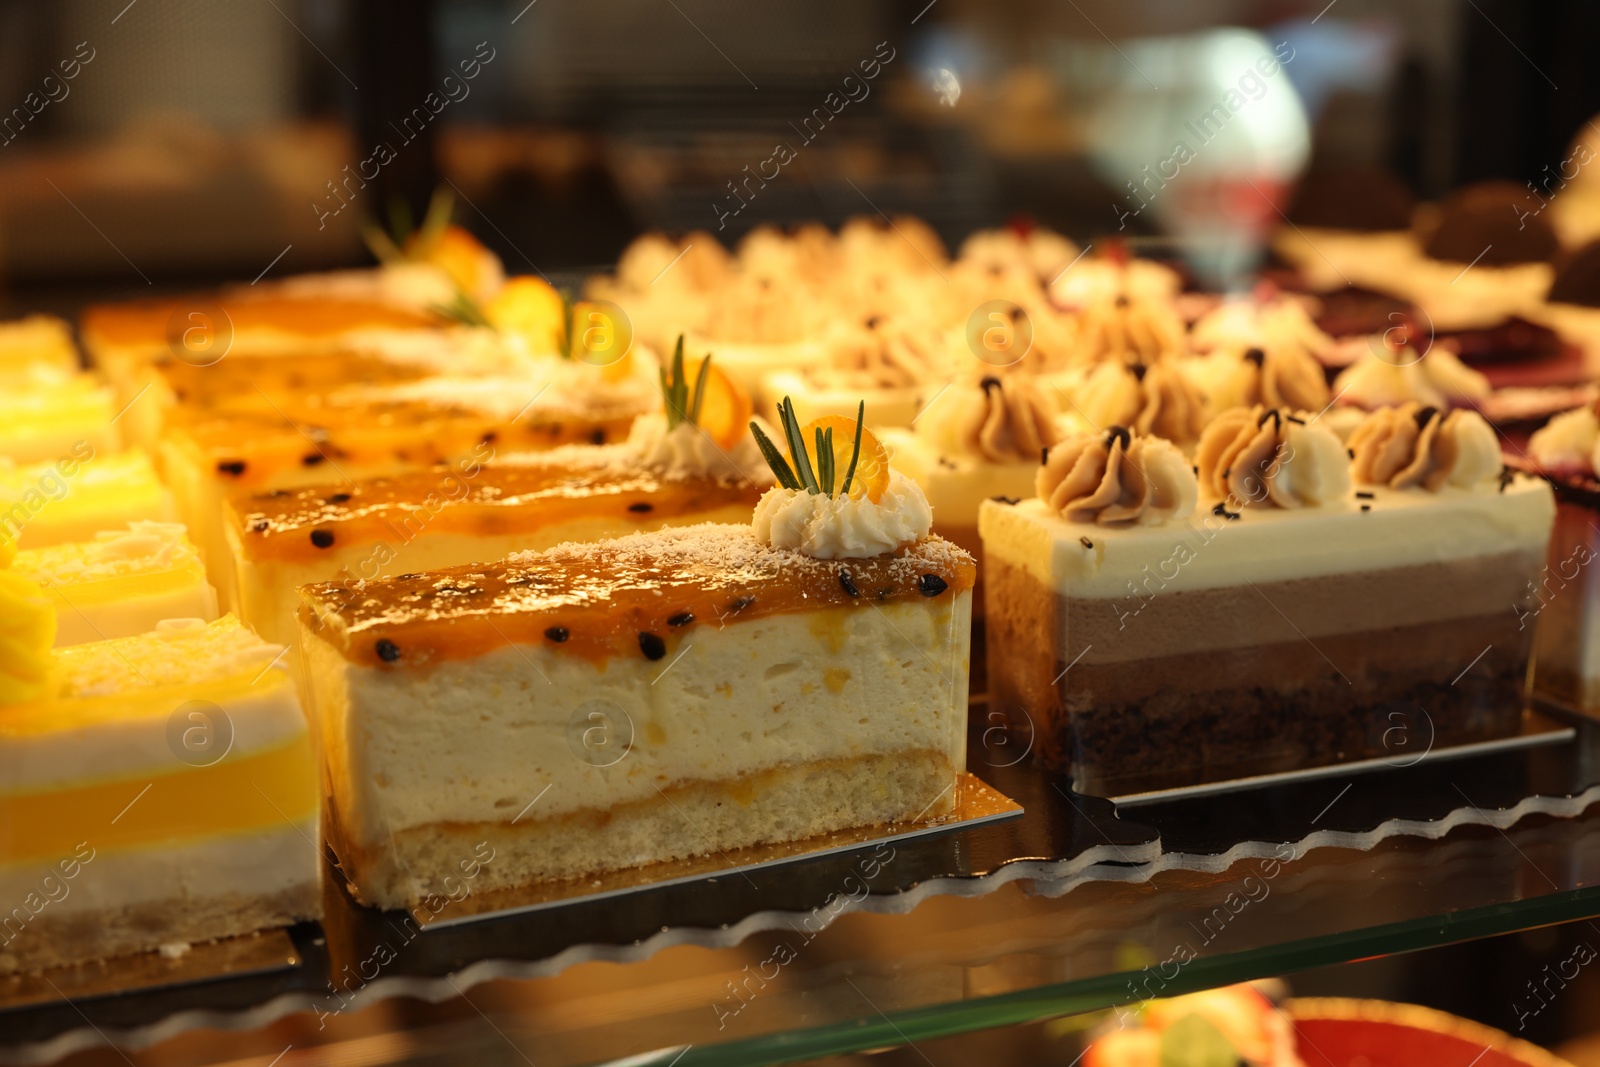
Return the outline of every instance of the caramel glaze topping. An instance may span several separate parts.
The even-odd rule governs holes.
[[[602,666],[611,658],[656,659],[674,655],[699,627],[827,608],[872,611],[874,604],[904,600],[948,605],[957,593],[973,587],[977,568],[971,555],[935,535],[888,555],[862,560],[821,560],[759,544],[749,526],[704,524],[639,534],[597,543],[562,545],[542,553],[520,553],[502,561],[366,582],[347,580],[302,586],[300,616],[308,629],[357,665],[388,670],[425,670],[437,662],[475,658],[511,643],[557,648]],[[851,596],[839,577],[846,569],[859,596]]]
[[[245,555],[250,559],[303,562],[320,554],[308,538],[308,531],[327,530],[341,547],[363,545],[403,537],[421,524],[438,533],[490,536],[527,532],[585,517],[621,520],[636,528],[653,528],[680,516],[729,507],[753,509],[764,490],[748,482],[722,482],[710,478],[668,479],[647,471],[618,469],[599,464],[529,462],[525,464],[493,464],[459,471],[449,466],[341,483],[249,494],[231,501]]]
[[[196,366],[166,355],[151,363],[179,403],[211,411],[270,411],[273,404],[289,403],[311,391],[326,391],[359,383],[365,386],[401,384],[422,380],[432,373],[429,368],[366,354],[342,354],[335,358],[324,354],[304,355],[298,354],[256,358],[234,356],[206,366]]]
[[[190,413],[179,407],[170,414],[168,433],[192,446],[207,465],[229,486],[267,488],[285,481],[304,483],[303,471],[320,467],[352,476],[429,466],[474,453],[480,444],[493,444],[492,453],[544,450],[570,444],[612,444],[626,439],[634,419],[634,413],[552,415],[535,411],[516,423],[470,409],[410,400],[299,407],[219,416]]]
[[[227,314],[236,333],[242,329],[268,328],[309,337],[331,336],[357,329],[418,329],[443,326],[446,321],[434,314],[368,300],[242,294],[201,294],[190,297],[89,307],[82,319],[84,331],[115,344],[155,344],[167,341],[170,320],[174,314],[219,304]]]

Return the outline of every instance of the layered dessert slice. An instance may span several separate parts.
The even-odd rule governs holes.
[[[1168,442],[1121,431],[1077,436],[1053,447],[1038,475],[1038,499],[1011,505],[987,501],[980,516],[987,569],[989,681],[995,708],[1034,723],[1046,762],[1072,771],[1080,790],[1124,792],[1287,770],[1363,757],[1419,758],[1427,749],[1507,735],[1519,729],[1532,634],[1524,619],[1555,516],[1551,491],[1539,478],[1503,477],[1496,435],[1476,413],[1407,406],[1373,412],[1346,445],[1308,416],[1261,408],[1225,412],[1206,429],[1194,465]]]
[[[23,371],[39,363],[66,371],[77,370],[79,361],[70,326],[61,319],[45,315],[32,315],[22,319],[0,322],[0,373]]]
[[[977,524],[980,503],[992,497],[1019,499],[1031,496],[1041,453],[1065,433],[1058,394],[1037,378],[1014,373],[955,383],[937,396],[911,430],[887,430],[882,435],[893,465],[919,486],[933,509],[935,531],[981,559]]]
[[[129,523],[123,530],[99,532],[91,541],[63,543],[18,551],[12,566],[14,572],[38,584],[55,604],[58,619],[55,640],[56,647],[137,635],[152,631],[164,620],[180,618],[216,619],[217,597],[206,579],[204,565],[181,524],[141,521]]]
[[[122,446],[115,422],[118,411],[112,390],[90,375],[37,363],[15,372],[0,371],[0,455],[22,464],[49,460],[81,445],[103,453],[115,452]]]
[[[545,450],[574,443],[605,444],[625,440],[636,417],[659,409],[660,397],[652,370],[647,377],[642,360],[626,379],[610,381],[604,368],[551,359],[540,377],[431,378],[385,386],[353,387],[295,400],[284,398],[255,409],[214,413],[175,409],[164,432],[159,454],[181,516],[207,558],[209,574],[226,606],[233,603],[222,523],[223,502],[231,494],[291,488],[395,474],[445,464],[479,462],[492,455]]]
[[[6,913],[0,947],[0,972],[28,971],[248,933],[320,916],[317,785],[314,758],[306,723],[284,670],[274,665],[280,652],[228,618],[208,625],[192,620],[170,622],[149,634],[49,651],[52,606],[17,575],[0,573],[0,611],[6,618],[6,655],[0,667],[0,892],[17,906]]]
[[[0,540],[25,549],[92,540],[100,531],[125,527],[128,523],[145,520],[170,521],[173,517],[173,504],[148,457],[139,450],[101,455],[85,442],[54,461],[16,466],[0,458]]]
[[[1600,591],[1593,564],[1600,555],[1600,480],[1595,463],[1600,456],[1600,422],[1592,403],[1557,415],[1532,435],[1525,455],[1509,455],[1508,464],[1549,481],[1557,502],[1557,515],[1545,566],[1530,584],[1525,625],[1537,635],[1533,688],[1540,695],[1589,714],[1600,714],[1600,613],[1595,607]]]
[[[873,824],[891,824],[949,812],[964,760],[972,559],[929,531],[928,507],[913,483],[890,473],[880,446],[848,419],[818,427],[786,460],[772,450],[779,485],[763,497],[752,524],[700,525],[516,555],[499,562],[363,583],[335,582],[306,587],[300,621],[309,688],[322,729],[335,847],[361,901],[402,907],[437,891],[457,860],[485,841],[496,851],[476,883],[489,888],[571,877]]]
[[[224,527],[236,573],[237,604],[241,617],[267,639],[294,643],[298,586],[336,579],[362,579],[462,565],[572,541],[592,541],[666,527],[711,522],[746,523],[771,478],[747,426],[752,408],[741,390],[708,362],[691,387],[679,351],[666,386],[666,412],[640,417],[626,443],[607,446],[570,446],[542,453],[493,457],[381,477],[235,496],[225,506]]]

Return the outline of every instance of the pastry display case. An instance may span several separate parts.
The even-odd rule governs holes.
[[[1577,4],[1204,4],[1184,12],[1101,4],[540,5],[492,0],[203,5],[75,0],[51,10],[0,0],[0,222],[0,1063],[451,1062],[758,1064],[886,1055],[995,1031],[1050,1033],[1063,1062],[1291,1064],[1447,1057],[1478,1043],[1488,1063],[1565,1063],[1537,1047],[1584,1034],[1583,931],[1600,912],[1600,737],[1591,596],[1600,441],[1600,187],[1588,173],[1600,96],[1581,58],[1600,28]],[[1562,951],[1503,1010],[1446,1001],[1418,983],[1327,983],[1375,960],[1426,959],[1560,927]]]

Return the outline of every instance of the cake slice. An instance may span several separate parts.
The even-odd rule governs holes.
[[[166,619],[197,618],[208,622],[217,618],[217,603],[198,552],[179,524],[139,520],[118,531],[101,531],[91,540],[20,550],[11,566],[14,572],[38,584],[55,603],[58,619],[55,643],[57,647],[148,633]]]
[[[11,542],[18,548],[36,548],[67,542],[92,540],[98,532],[144,520],[169,521],[173,516],[172,502],[147,456],[139,450],[102,455],[83,442],[55,461],[18,466],[0,459],[0,542]]]
[[[242,618],[267,639],[294,643],[299,586],[334,579],[366,579],[498,559],[517,551],[545,549],[566,541],[591,541],[630,533],[705,522],[745,523],[772,478],[746,426],[752,408],[741,390],[708,362],[691,390],[679,348],[666,389],[666,412],[639,417],[626,443],[604,446],[569,446],[546,452],[486,458],[392,475],[236,496],[226,504],[224,527],[236,572],[237,607]]]
[[[1527,476],[1502,477],[1497,438],[1479,415],[1408,406],[1374,412],[1345,445],[1307,416],[1260,408],[1226,412],[1207,428],[1192,463],[1168,442],[1116,430],[1074,437],[1053,447],[1038,474],[1038,499],[1011,505],[987,501],[980,516],[987,570],[989,677],[993,707],[1034,724],[1045,761],[1072,773],[1080,790],[1120,792],[1282,771],[1364,757],[1419,758],[1427,749],[1503,736],[1519,730],[1532,635],[1523,620],[1550,534],[1554,508],[1548,485]]]
[[[762,498],[753,525],[705,524],[515,555],[503,561],[370,582],[333,582],[306,587],[299,621],[309,689],[322,730],[336,849],[361,901],[385,907],[405,906],[438,891],[458,859],[487,841],[497,856],[477,877],[485,889],[583,875],[868,825],[947,814],[964,760],[972,559],[928,530],[928,507],[912,482],[890,473],[880,446],[848,419],[805,435],[820,447],[774,458],[779,485]],[[851,440],[862,440],[859,462],[851,462]]]
[[[31,463],[50,459],[82,445],[102,453],[118,451],[122,444],[115,424],[118,409],[112,391],[89,374],[78,373],[37,362],[17,371],[0,370],[0,455],[19,463]]]
[[[0,916],[0,972],[27,971],[236,935],[319,916],[318,788],[308,729],[286,673],[274,665],[279,653],[229,618],[207,625],[193,619],[168,623],[149,634],[49,651],[49,600],[18,595],[19,576],[0,573],[0,611],[8,621],[7,657],[0,666],[0,891],[10,910]]]
[[[52,316],[34,315],[20,319],[0,323],[0,373],[21,371],[40,364],[71,372],[79,367],[79,362],[70,327],[65,321]]]

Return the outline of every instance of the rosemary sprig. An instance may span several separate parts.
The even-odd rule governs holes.
[[[857,419],[851,459],[846,469],[840,492],[847,496],[856,471],[861,449],[862,435],[864,424],[864,399],[859,402]]]
[[[562,305],[562,329],[559,342],[559,354],[564,359],[571,360],[572,354],[574,329],[576,325],[573,319],[575,307],[569,289],[563,288],[558,290]]]
[[[684,372],[684,338],[680,333],[670,365],[659,370],[661,389],[665,404],[669,430],[686,421],[697,425],[696,419],[690,414],[689,391]],[[694,414],[698,415],[698,404],[695,404]]]
[[[816,466],[814,471],[790,397],[785,397],[778,407],[778,415],[789,450],[787,459],[756,421],[751,421],[749,429],[780,486],[797,491],[833,496],[837,479],[836,458],[833,446],[833,428],[817,428],[814,432]],[[838,486],[838,493],[847,495],[858,465],[861,448],[865,401],[859,405],[851,457],[842,482]]]
[[[472,326],[492,328],[493,326],[480,304],[463,291],[458,290],[453,301],[449,304],[434,304],[430,309],[440,316]]]

